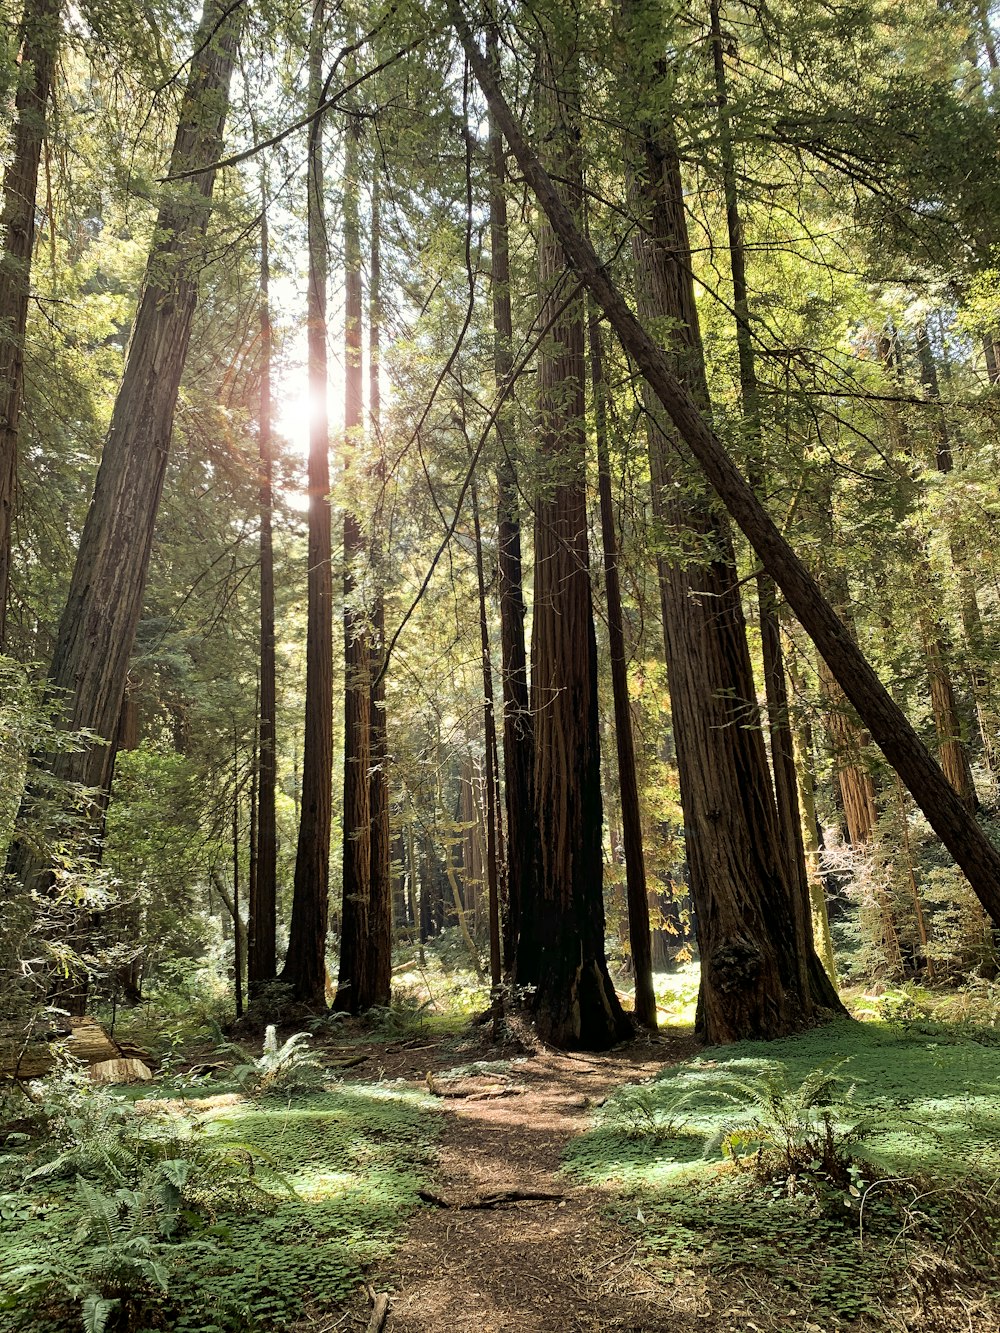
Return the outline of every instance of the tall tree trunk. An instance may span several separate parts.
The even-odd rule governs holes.
[[[825,598],[808,570],[789,545],[719,440],[693,396],[673,371],[668,358],[629,307],[530,146],[474,38],[459,0],[447,0],[448,12],[477,79],[530,187],[559,239],[566,260],[596,298],[627,352],[631,355],[707,479],[764,564],[878,744],[968,878],[973,889],[994,921],[1000,924],[1000,854],[965,807]]]
[[[762,658],[777,816],[789,883],[799,902],[797,912],[805,918],[802,938],[807,948],[812,944],[812,920],[816,909],[826,910],[822,897],[810,907],[810,887],[803,842],[788,695],[781,641],[778,601],[773,581],[763,570],[756,576]],[[719,0],[710,0],[710,19],[728,233],[742,405],[752,463],[749,479],[759,490],[768,468],[761,430],[759,385],[751,327],[743,227],[739,206]]]
[[[276,830],[276,687],[274,583],[272,529],[273,452],[271,410],[272,336],[269,301],[269,245],[266,190],[262,202],[260,270],[260,302],[261,366],[258,436],[259,454],[260,667],[258,783],[256,809],[256,851],[255,874],[249,901],[248,989],[252,993],[263,982],[274,979],[276,968],[277,835]]]
[[[878,818],[877,794],[873,774],[864,759],[869,740],[827,663],[821,658],[818,664],[820,694],[824,704],[826,725],[849,841],[857,848],[865,847],[874,839]],[[846,575],[838,565],[829,562],[824,572],[824,583],[827,594],[853,641],[855,637]],[[830,523],[827,538],[828,549],[833,546],[832,513],[832,498],[828,497],[826,507]]]
[[[32,258],[36,226],[36,203],[38,168],[46,127],[46,110],[61,34],[62,0],[26,0],[19,32],[20,64],[15,95],[12,154],[3,179],[3,208],[0,214],[0,436],[0,653],[6,646],[6,619],[8,607],[13,517],[16,502],[17,450],[23,387],[23,363]]]
[[[385,616],[384,603],[385,564],[381,533],[385,506],[386,464],[381,434],[380,349],[381,313],[381,228],[379,177],[376,169],[371,192],[371,222],[369,292],[369,434],[375,458],[374,475],[378,490],[375,505],[372,544],[372,563],[375,579],[372,608],[370,733],[371,741],[370,811],[370,901],[367,968],[371,984],[371,1003],[387,1007],[391,999],[392,899],[391,844],[388,775],[387,720],[385,706],[385,682],[382,667]]]
[[[485,794],[486,844],[486,873],[488,889],[488,900],[491,985],[495,996],[502,979],[499,909],[498,845],[497,740],[495,720],[493,679],[486,597],[478,491],[473,481],[472,498],[479,611],[480,639],[484,700]]]
[[[805,1026],[840,1004],[815,953],[804,885],[790,879],[790,860],[782,841],[760,725],[731,535],[705,489],[698,490],[689,466],[677,465],[677,439],[650,387],[645,388],[654,512],[676,554],[659,558],[661,601],[671,703],[702,972],[698,1019],[704,1036],[713,1042],[776,1036]],[[633,241],[638,309],[645,322],[674,328],[670,353],[678,374],[707,414],[709,397],[695,301],[679,161],[666,124],[639,120],[637,140],[629,149],[632,195],[641,228]],[[655,87],[663,78],[641,32],[649,16],[644,0],[624,0],[632,67],[642,87]]]
[[[931,710],[937,736],[939,759],[944,773],[968,809],[973,812],[978,808],[978,801],[955,699],[944,627],[935,609],[939,599],[925,542],[919,535],[904,528],[904,539],[908,548],[918,620],[928,676]],[[895,330],[891,327],[879,337],[879,352],[886,374],[903,390],[901,349]],[[889,431],[897,450],[913,458],[914,450],[905,425],[895,405],[888,404]],[[943,421],[938,419],[936,461],[939,469],[947,471],[952,463]],[[928,367],[929,346],[926,342],[922,352],[917,347],[925,388],[936,394],[937,382],[932,358]],[[914,458],[911,473],[904,480],[906,492],[915,493],[921,460]]]
[[[327,265],[322,118],[318,116],[310,125],[307,174],[307,214],[309,270],[307,324],[309,394],[311,410],[307,483],[309,492],[305,733],[302,767],[301,804],[288,949],[281,979],[292,987],[297,1001],[318,1009],[326,1008],[326,976],[325,953],[329,911],[329,860],[332,814],[332,614],[331,530],[327,361]],[[314,0],[309,46],[309,107],[319,106],[322,90],[325,17],[324,0]]]
[[[550,331],[538,357],[538,400],[541,467],[535,511],[535,565],[531,700],[535,724],[534,788],[538,838],[538,882],[534,893],[522,902],[522,926],[516,956],[516,982],[535,987],[532,1003],[542,1036],[560,1046],[603,1049],[626,1037],[631,1028],[609,977],[604,951],[602,812],[598,726],[596,639],[593,625],[586,506],[585,374],[584,298],[580,297],[561,310],[566,261],[550,224],[543,216],[538,227],[538,265],[542,304],[539,323]],[[543,38],[540,56],[539,137],[574,206],[580,208],[582,193],[579,141],[579,60],[569,12],[562,8]]]
[[[198,295],[197,279],[204,262],[203,241],[210,217],[215,168],[209,167],[182,181],[165,185],[119,391],[58,632],[50,675],[53,695],[64,699],[62,722],[67,729],[89,729],[98,739],[77,750],[39,757],[35,762],[58,778],[106,793],[110,787],[115,755],[115,739],[126,685],[128,662],[141,609],[156,516],[165,474],[174,413]],[[216,161],[221,151],[234,55],[245,10],[218,0],[208,0],[197,35],[169,168],[171,177]],[[45,853],[19,837],[10,850],[7,869],[29,887],[47,884],[51,870]],[[81,833],[93,852],[98,852],[102,826],[101,801]],[[30,786],[25,803],[32,804],[33,790]]]
[[[968,678],[975,706],[984,762],[992,774],[1000,770],[1000,758],[993,732],[990,673],[984,669],[985,639],[975,580],[969,568],[961,540],[951,534],[949,544],[959,601],[962,624],[969,658]],[[941,397],[937,369],[926,319],[917,332],[917,349],[922,386],[928,399],[939,404]],[[938,471],[946,475],[953,470],[954,461],[947,421],[942,407],[937,414],[935,424],[935,461]],[[961,793],[966,782],[971,785],[971,769],[966,774],[967,756],[963,748],[952,757],[953,772],[949,773],[942,749],[942,764],[948,777]]]
[[[838,982],[837,970],[822,872],[811,740],[806,723],[800,720],[792,729],[802,840],[805,856],[815,945],[816,950],[834,985]]]
[[[239,755],[236,731],[234,726],[233,745],[233,779],[234,783],[232,807],[232,850],[233,884],[232,895],[234,923],[234,989],[236,1014],[237,1020],[243,1016],[244,1002],[243,975],[244,964],[248,950],[248,932],[241,929],[240,906],[240,808]]]
[[[595,312],[590,311],[589,330],[592,387],[596,432],[600,509],[619,782],[621,805],[630,947],[635,990],[634,1011],[636,1021],[647,1029],[657,1030],[657,1017],[652,975],[652,960],[648,897],[627,673],[627,662],[618,563],[618,546],[614,519],[607,432],[607,387],[604,373],[600,325]]]
[[[368,954],[371,901],[371,812],[370,795],[371,749],[371,646],[365,608],[358,605],[356,567],[366,548],[358,517],[347,496],[344,513],[344,652],[345,656],[343,828],[343,896],[340,965],[335,1008],[356,1014],[370,1007],[374,1001]],[[350,118],[345,134],[343,212],[346,296],[345,315],[345,400],[344,477],[350,477],[362,440],[363,422],[362,312],[362,264],[359,207],[359,146],[360,122]]]
[[[513,972],[523,903],[534,891],[537,839],[534,810],[534,724],[530,709],[525,632],[521,534],[517,478],[513,459],[515,446],[508,409],[501,409],[497,422],[498,569],[501,628],[501,684],[503,704],[504,793],[507,818],[506,903],[503,924],[503,962],[507,973]],[[495,378],[501,391],[508,385],[512,371],[513,329],[510,290],[509,237],[505,188],[504,141],[491,112],[489,122],[490,170],[490,219]],[[490,59],[495,69],[499,64],[495,27],[490,27]]]

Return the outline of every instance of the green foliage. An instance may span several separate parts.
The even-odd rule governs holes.
[[[237,1065],[232,1071],[232,1077],[245,1092],[256,1096],[285,1095],[318,1090],[325,1082],[326,1076],[322,1063],[314,1051],[310,1049],[311,1035],[305,1032],[295,1032],[279,1045],[275,1026],[266,1027],[262,1054],[254,1061]]]
[[[949,1044],[899,1025],[839,1022],[790,1039],[711,1050],[668,1071],[652,1083],[618,1091],[602,1110],[596,1128],[571,1144],[565,1168],[582,1179],[615,1187],[622,1199],[615,1212],[636,1232],[641,1252],[662,1277],[700,1264],[722,1278],[737,1268],[795,1294],[798,1307],[819,1323],[874,1315],[905,1279],[911,1257],[981,1282],[1000,1220],[993,1183],[1000,1172],[1000,1050],[973,1042],[958,1028]]]
[[[344,1299],[414,1205],[435,1130],[429,1099],[392,1088],[352,1086],[289,1103],[268,1099],[249,1104],[234,1094],[179,1102],[122,1099],[74,1074],[38,1084],[41,1134],[28,1134],[0,1163],[0,1244],[0,1324],[23,1333],[42,1328],[133,1329],[152,1326],[197,1333],[287,1326],[309,1302],[334,1304]]]

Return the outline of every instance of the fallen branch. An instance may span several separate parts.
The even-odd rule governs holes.
[[[373,1299],[373,1310],[365,1333],[382,1333],[387,1319],[390,1307],[390,1297],[385,1293],[376,1294],[369,1292]]]
[[[486,1100],[512,1096],[523,1095],[527,1089],[519,1086],[511,1086],[497,1085],[485,1089],[479,1088],[470,1089],[452,1088],[443,1087],[429,1071],[425,1080],[427,1088],[432,1095],[444,1099]]]
[[[564,1194],[541,1191],[512,1189],[484,1195],[478,1195],[469,1200],[461,1201],[450,1201],[432,1191],[420,1190],[417,1196],[424,1202],[436,1207],[454,1211],[477,1210],[491,1209],[509,1203],[551,1201],[560,1201],[566,1198]]]
[[[367,1054],[361,1054],[343,1060],[331,1061],[328,1067],[335,1070],[342,1070],[357,1066],[366,1061],[371,1057]]]

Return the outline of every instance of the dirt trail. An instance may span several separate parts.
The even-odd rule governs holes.
[[[694,1309],[686,1312],[632,1262],[635,1240],[600,1216],[602,1197],[597,1190],[576,1186],[558,1170],[568,1139],[586,1129],[592,1106],[621,1083],[641,1081],[691,1052],[689,1038],[633,1044],[607,1055],[572,1055],[543,1051],[516,1065],[501,1079],[489,1076],[452,1083],[435,1079],[436,1090],[447,1094],[443,1102],[445,1120],[434,1192],[451,1207],[432,1205],[420,1211],[391,1260],[370,1276],[375,1289],[393,1293],[386,1333],[592,1333],[593,1329],[634,1333],[682,1333],[689,1327],[705,1328]],[[507,1202],[491,1207],[454,1207],[507,1191],[551,1193],[556,1199]]]

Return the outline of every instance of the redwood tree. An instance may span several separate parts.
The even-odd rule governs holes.
[[[110,788],[129,657],[142,604],[155,522],[164,480],[176,402],[198,296],[198,277],[205,261],[203,242],[211,211],[216,162],[222,147],[231,73],[246,7],[208,0],[195,40],[169,168],[169,180],[163,192],[124,369],[57,636],[50,674],[53,694],[65,699],[63,719],[67,729],[89,729],[96,738],[79,750],[39,757],[38,763],[59,778],[105,792]],[[29,885],[49,878],[48,854],[19,837],[11,848],[7,868]],[[92,848],[100,841],[100,812],[96,810],[86,832]]]
[[[504,792],[507,838],[505,910],[503,918],[503,967],[512,974],[521,922],[521,905],[534,891],[537,837],[534,813],[534,726],[529,702],[522,564],[520,506],[515,458],[516,446],[509,407],[500,409],[497,420],[498,579],[501,627],[501,686],[503,705]],[[499,392],[508,389],[513,366],[513,327],[510,287],[509,232],[505,187],[505,159],[503,139],[491,111],[489,120],[491,277],[494,332],[494,370]],[[495,70],[499,65],[495,26],[490,22],[490,62]]]
[[[258,433],[259,454],[260,566],[260,631],[258,765],[256,788],[251,810],[255,835],[251,840],[254,873],[251,878],[248,908],[248,987],[252,994],[255,986],[274,977],[276,966],[276,700],[274,580],[272,533],[273,446],[272,441],[271,404],[272,337],[269,298],[269,264],[267,202],[265,194],[261,224],[260,293],[261,376]]]
[[[538,268],[542,303],[539,324],[549,330],[538,360],[540,478],[535,506],[535,565],[531,700],[535,724],[534,790],[538,837],[538,865],[536,890],[522,902],[522,924],[516,957],[516,982],[534,987],[533,1006],[540,1032],[557,1045],[601,1049],[629,1035],[631,1027],[610,981],[604,953],[603,861],[596,647],[589,568],[586,483],[584,298],[567,302],[562,284],[567,264],[550,222],[542,217],[538,230]],[[570,14],[561,9],[551,27],[543,31],[540,58],[539,133],[553,171],[564,181],[571,204],[579,210],[582,192],[578,115],[578,59]]]
[[[374,1003],[369,968],[368,944],[371,888],[371,648],[365,608],[358,604],[357,563],[367,550],[353,501],[346,497],[343,524],[344,552],[344,680],[343,885],[339,974],[335,1007],[355,1014]],[[362,300],[362,269],[359,206],[359,148],[360,120],[350,118],[346,128],[344,163],[345,341],[345,420],[343,465],[345,478],[354,474],[363,430]]]
[[[307,323],[309,392],[311,409],[308,466],[308,576],[305,723],[300,814],[289,944],[281,979],[292,987],[298,1001],[318,1009],[326,1006],[325,950],[329,907],[329,856],[332,814],[332,670],[333,666],[331,540],[327,366],[327,247],[321,117],[317,115],[310,125],[307,176],[307,209],[309,270]],[[309,107],[318,108],[321,98],[325,16],[324,0],[314,0],[309,53]]]
[[[598,302],[625,348],[651,387],[701,471],[761,559],[876,741],[968,878],[973,889],[995,922],[1000,923],[1000,854],[965,807],[826,599],[803,563],[789,545],[718,438],[693,395],[678,378],[666,354],[629,307],[526,138],[475,40],[459,0],[447,0],[449,14],[477,79],[531,189],[558,236],[568,262]]]
[[[39,162],[46,125],[46,110],[59,44],[62,0],[26,0],[19,33],[20,69],[15,98],[12,155],[3,179],[3,208],[0,217],[0,429],[0,652],[5,647],[11,551],[11,532],[16,495],[17,449],[23,385],[23,365],[31,266],[36,226],[36,197]]]

